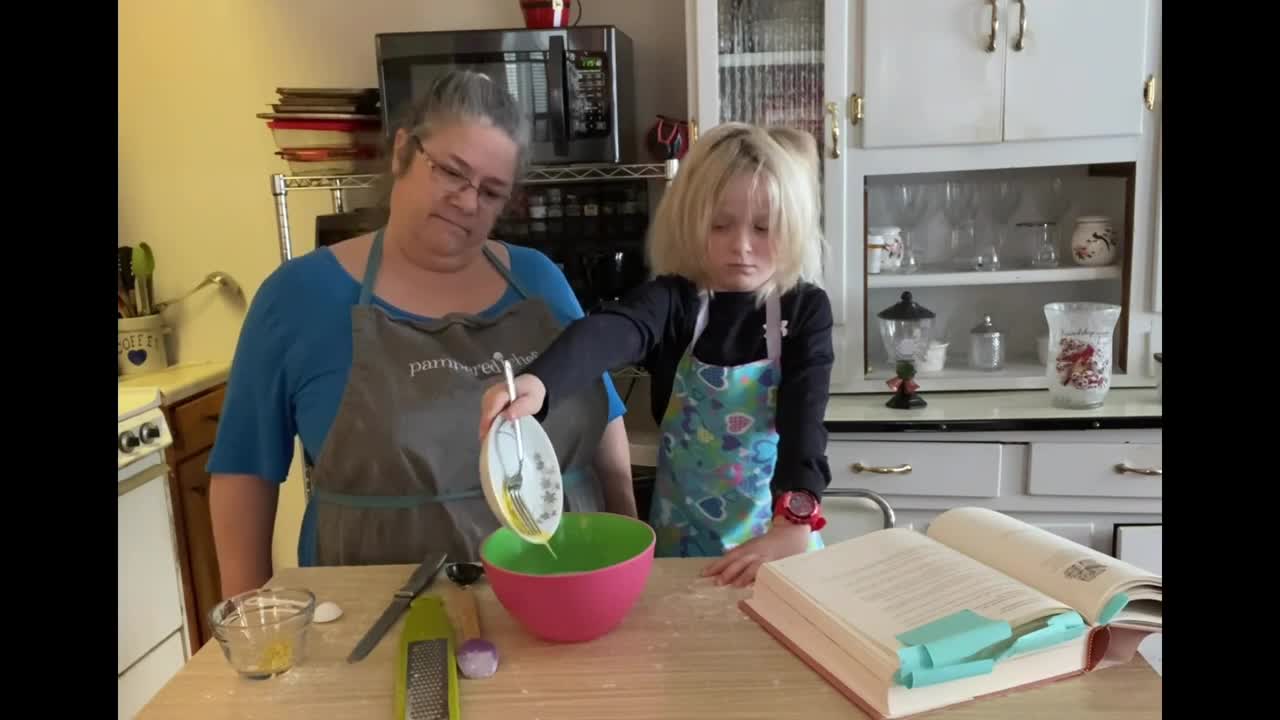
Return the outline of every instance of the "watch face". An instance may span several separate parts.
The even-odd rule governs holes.
[[[815,507],[815,502],[807,493],[801,492],[795,492],[790,497],[788,503],[788,509],[797,516],[806,518],[813,514]]]

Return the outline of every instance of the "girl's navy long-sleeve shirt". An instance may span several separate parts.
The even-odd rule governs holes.
[[[536,375],[546,387],[548,397],[537,416],[540,420],[557,398],[569,395],[602,372],[630,366],[643,367],[651,376],[651,414],[659,425],[669,400],[677,368],[693,336],[699,304],[698,289],[685,278],[663,275],[636,288],[620,302],[610,304],[575,322],[524,371]],[[780,361],[781,377],[777,395],[776,424],[780,435],[772,487],[774,496],[789,490],[808,490],[821,499],[831,477],[826,455],[827,435],[824,424],[833,362],[832,313],[827,293],[813,284],[801,284],[779,298],[784,331]],[[710,299],[707,325],[693,350],[696,359],[712,365],[734,366],[767,358],[765,306],[756,304],[754,294],[743,292],[715,292]]]

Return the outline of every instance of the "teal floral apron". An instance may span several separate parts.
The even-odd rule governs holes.
[[[715,557],[769,530],[773,514],[771,484],[777,455],[776,404],[781,375],[781,341],[780,302],[776,292],[766,299],[766,359],[738,366],[719,366],[700,362],[692,351],[708,322],[709,294],[702,291],[694,334],[677,368],[668,405],[661,422],[661,440],[650,522],[657,534],[656,556],[663,557]],[[818,532],[813,532],[810,541],[810,550],[824,547]]]

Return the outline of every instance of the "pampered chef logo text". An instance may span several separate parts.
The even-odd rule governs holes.
[[[525,355],[514,353],[508,357],[499,352],[493,353],[492,359],[473,365],[466,365],[452,358],[441,358],[413,361],[408,365],[411,379],[421,372],[439,370],[447,370],[461,374],[466,374],[476,377],[486,377],[503,373],[502,363],[505,358],[511,363],[513,371],[517,371],[530,363],[538,357],[539,353],[535,351]]]

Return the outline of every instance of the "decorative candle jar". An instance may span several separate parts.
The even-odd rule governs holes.
[[[1049,328],[1049,360],[1046,371],[1051,401],[1054,406],[1073,409],[1089,409],[1101,407],[1111,386],[1113,332],[1122,309],[1117,305],[1085,302],[1048,303],[1044,309]]]
[[[912,409],[925,406],[926,402],[916,392],[918,385],[914,380],[916,373],[927,357],[935,313],[914,301],[911,292],[902,292],[900,301],[877,314],[881,336],[886,348],[889,359],[895,364],[895,375],[886,382],[895,393],[885,405],[891,409]]]

